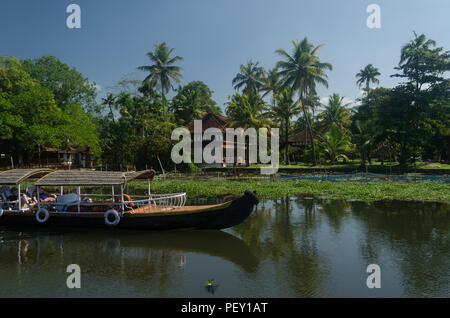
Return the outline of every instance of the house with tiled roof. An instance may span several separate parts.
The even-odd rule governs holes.
[[[240,164],[245,164],[245,158],[238,158],[236,150],[239,145],[236,140],[233,142],[228,142],[226,139],[226,129],[231,128],[231,120],[224,116],[218,115],[212,113],[208,113],[196,120],[201,120],[202,124],[201,135],[196,135],[194,132],[194,121],[188,123],[187,127],[191,134],[191,139],[193,143],[196,141],[202,141],[202,149],[212,141],[203,139],[203,134],[207,129],[212,128],[217,128],[223,133],[219,140],[223,140],[223,161],[225,164],[226,155],[226,149],[233,147],[235,156],[234,162]],[[246,150],[245,144],[241,146]],[[224,164],[221,166],[226,166]]]

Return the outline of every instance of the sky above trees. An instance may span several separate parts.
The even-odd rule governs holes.
[[[278,49],[291,50],[291,40],[307,37],[314,45],[325,44],[321,50],[321,58],[334,66],[333,71],[329,72],[329,88],[319,87],[318,94],[324,100],[333,92],[338,92],[349,101],[361,97],[361,89],[356,85],[355,74],[366,65],[371,63],[380,70],[380,86],[394,87],[401,79],[391,77],[400,59],[400,47],[413,38],[413,31],[424,33],[445,48],[450,47],[448,16],[450,2],[446,0],[425,1],[421,0],[375,1],[351,0],[347,1],[253,0],[192,0],[146,1],[142,0],[124,1],[83,0],[63,1],[51,0],[47,1],[3,0],[0,12],[0,28],[4,30],[0,47],[0,56],[12,55],[22,59],[30,59],[45,55],[54,55],[69,65],[74,67],[91,80],[96,82],[100,90],[99,99],[108,93],[107,87],[115,84],[126,75],[143,80],[145,74],[136,70],[137,65],[145,65],[148,61],[146,54],[156,44],[164,41],[175,49],[174,53],[184,57],[181,84],[196,80],[204,81],[214,92],[212,97],[220,105],[225,104],[233,93],[232,80],[239,70],[239,66],[251,60],[268,69],[272,68],[279,58],[274,51]],[[82,27],[79,31],[66,28],[66,6],[76,2],[82,9]],[[366,25],[366,8],[371,2],[381,6],[381,29],[369,29]]]

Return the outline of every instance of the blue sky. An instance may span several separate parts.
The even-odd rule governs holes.
[[[257,61],[267,69],[272,68],[279,58],[275,50],[282,48],[289,52],[292,46],[291,41],[307,37],[314,45],[325,44],[319,52],[322,61],[333,63],[333,71],[329,72],[329,88],[320,87],[318,93],[322,98],[336,92],[352,100],[360,96],[360,91],[356,84],[355,74],[364,66],[372,62],[381,71],[380,81],[382,86],[392,87],[398,80],[390,77],[399,60],[400,47],[413,37],[413,30],[424,33],[446,49],[450,50],[450,24],[447,16],[450,11],[450,1],[446,0],[271,0],[102,0],[44,0],[40,1],[18,0],[0,0],[0,55],[12,55],[21,59],[38,57],[42,55],[53,55],[81,72],[100,87],[100,98],[106,93],[107,87],[113,85],[125,76],[141,79],[145,77],[143,72],[136,70],[137,66],[150,64],[145,53],[153,49],[154,44],[164,41],[185,59],[180,64],[183,68],[183,84],[196,80],[202,80],[214,91],[213,98],[222,106],[234,92],[231,82],[242,64],[249,60]],[[66,7],[72,3],[78,4],[82,11],[82,28],[77,30],[66,28]],[[381,29],[368,29],[366,7],[373,2],[381,7]]]

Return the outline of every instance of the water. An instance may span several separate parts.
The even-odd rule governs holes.
[[[37,231],[21,229],[0,229],[0,297],[450,297],[450,205],[434,203],[409,203],[401,202],[367,203],[336,200],[318,200],[303,198],[284,198],[260,203],[255,212],[244,224],[225,231],[178,231],[153,233],[132,231],[102,231],[65,230]],[[79,264],[81,269],[81,289],[68,289],[65,284],[68,276],[66,269],[69,264]],[[365,285],[368,274],[365,270],[369,264],[378,264],[381,269],[381,289],[370,289]],[[205,288],[205,281],[213,278],[217,285],[214,294]]]

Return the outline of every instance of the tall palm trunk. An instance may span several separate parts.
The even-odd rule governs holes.
[[[285,164],[289,164],[290,163],[289,160],[288,148],[289,148],[288,140],[289,122],[289,117],[288,117],[286,118],[285,119]]]
[[[164,92],[164,88],[162,88],[161,91],[162,96],[163,108],[163,115],[166,116],[165,97]]]
[[[302,106],[303,113],[306,121],[307,126],[307,130],[310,137],[312,147],[313,159],[314,166],[318,165],[317,164],[317,162],[315,152],[315,148],[312,131],[311,125],[309,120],[305,106],[303,102],[303,95],[301,91],[299,93],[300,102]]]

